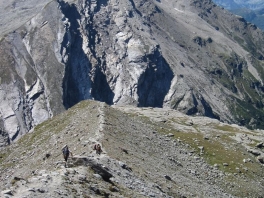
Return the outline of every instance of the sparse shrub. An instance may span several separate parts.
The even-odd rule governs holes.
[[[211,37],[210,36],[207,40],[207,43],[212,43],[213,41]]]
[[[13,185],[18,181],[23,180],[23,179],[18,177],[14,177],[11,181],[11,183],[10,181],[11,185]]]
[[[198,44],[198,45],[202,47],[206,45],[206,42],[203,40],[205,39],[203,39],[199,36],[197,36],[193,38],[193,42]]]

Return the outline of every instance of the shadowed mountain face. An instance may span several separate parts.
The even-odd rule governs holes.
[[[175,109],[189,115],[202,115],[218,119],[222,121],[244,125],[253,128],[264,128],[263,96],[264,92],[263,80],[264,76],[264,41],[263,32],[253,25],[248,23],[242,18],[237,17],[218,7],[209,0],[198,1],[190,0],[170,1],[162,0],[158,1],[110,0],[87,1],[83,0],[67,1],[58,0],[46,3],[37,14],[34,9],[27,9],[29,13],[26,17],[20,13],[20,4],[14,2],[16,6],[2,12],[10,15],[11,19],[20,24],[19,26],[10,23],[10,27],[6,28],[7,20],[2,13],[2,22],[5,28],[1,31],[0,52],[0,125],[13,141],[40,123],[85,99],[92,99],[112,104],[126,104],[143,107],[163,107]],[[22,6],[30,6],[32,1],[26,0]],[[21,14],[21,20],[17,21],[17,16]]]

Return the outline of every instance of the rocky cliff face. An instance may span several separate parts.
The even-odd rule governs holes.
[[[43,6],[41,11],[25,23],[26,17],[18,28],[14,26],[1,32],[0,53],[2,58],[1,63],[0,107],[1,125],[9,135],[12,142],[38,124],[70,107],[84,99],[93,99],[106,102],[108,104],[131,104],[136,106],[167,107],[179,110],[187,114],[207,116],[229,122],[236,123],[252,127],[263,127],[263,58],[264,52],[263,39],[263,33],[253,25],[249,24],[216,6],[209,0],[199,1],[190,0],[180,1],[136,1],[132,0],[64,1],[50,1]],[[36,10],[30,10],[31,15],[35,14]]]

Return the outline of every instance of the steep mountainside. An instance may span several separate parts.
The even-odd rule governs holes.
[[[264,119],[263,100],[264,88],[263,84],[264,74],[264,39],[263,32],[253,25],[248,23],[243,19],[235,16],[218,7],[209,0],[198,1],[194,0],[143,0],[91,0],[51,1],[41,7],[41,11],[30,9],[31,1],[25,0],[23,6],[19,8],[20,3],[15,1],[1,16],[5,16],[10,13],[9,17],[21,25],[4,26],[1,30],[0,53],[1,58],[0,63],[0,125],[1,131],[0,142],[14,141],[47,119],[62,112],[84,99],[93,99],[111,104],[129,104],[141,107],[167,107],[178,110],[189,115],[202,115],[228,122],[247,126],[253,128],[264,128]],[[22,15],[20,10],[28,10],[28,15]],[[4,24],[8,23],[7,18],[1,17]],[[21,15],[20,21],[15,20]],[[33,17],[28,21],[29,16]]]
[[[61,114],[37,126],[34,131],[25,135],[12,145],[0,150],[0,190],[1,196],[10,197],[79,197],[83,198],[92,197],[138,197],[178,198],[189,197],[262,197],[264,192],[264,174],[263,170],[264,156],[264,130],[258,130],[252,131],[236,125],[229,125],[210,118],[196,116],[196,117],[187,116],[175,110],[158,108],[138,108],[130,106],[109,106],[104,103],[92,101],[83,101]],[[65,169],[61,149],[67,143],[73,154]],[[92,150],[93,145],[98,143],[102,146],[103,153],[99,156]]]

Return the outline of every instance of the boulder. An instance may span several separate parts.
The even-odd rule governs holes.
[[[255,149],[248,149],[247,151],[252,154],[256,156],[262,155],[261,154],[261,152]]]
[[[115,186],[110,186],[109,189],[111,192],[119,192],[119,189]]]
[[[259,163],[264,164],[264,156],[257,156],[256,158],[258,162],[261,162]]]
[[[124,169],[128,170],[130,172],[133,170],[124,163],[123,162],[119,162],[119,165]]]
[[[96,174],[100,175],[105,181],[109,182],[112,175],[107,169],[100,164],[99,164],[92,159],[84,156],[73,156],[72,159],[72,165],[73,167],[80,166],[87,166],[91,167],[91,168],[95,173]]]
[[[198,146],[198,147],[200,150],[200,154],[204,154],[204,146]]]
[[[245,163],[249,162],[251,162],[253,161],[249,158],[247,159],[243,159],[243,162]]]
[[[167,137],[174,137],[174,134],[170,133],[165,136]]]
[[[258,143],[256,145],[257,148],[263,148],[264,147],[264,143],[262,142]]]
[[[165,179],[170,180],[172,180],[170,176],[166,175],[164,175]]]
[[[215,169],[216,168],[219,168],[219,165],[218,164],[214,164]]]
[[[3,195],[13,195],[12,191],[9,189],[5,190],[0,193]]]
[[[209,140],[209,137],[207,136],[204,137],[205,140]]]

